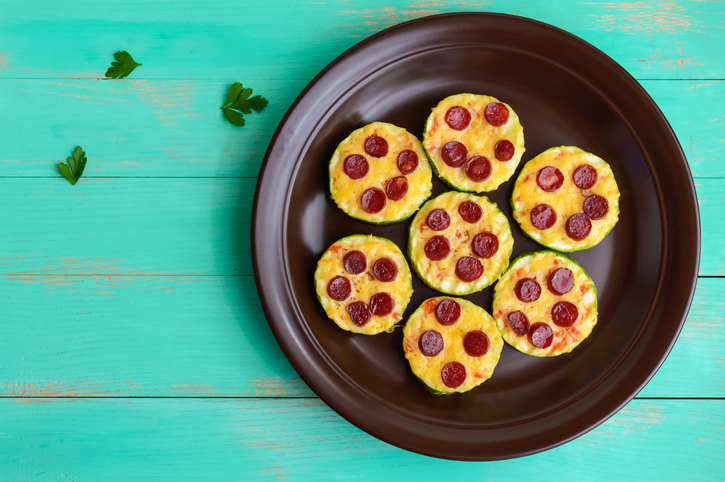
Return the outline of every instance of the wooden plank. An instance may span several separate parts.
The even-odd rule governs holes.
[[[19,0],[5,0],[0,26],[2,51],[0,76],[6,78],[98,77],[104,74],[115,50],[128,49],[143,66],[132,75],[138,79],[198,78],[235,79],[255,69],[277,71],[278,77],[293,77],[292,71],[306,78],[358,41],[385,28],[414,18],[451,11],[494,11],[526,16],[563,28],[595,45],[611,56],[638,78],[677,78],[684,79],[725,78],[725,65],[719,61],[719,46],[725,44],[725,32],[718,3],[693,0],[673,0],[662,2],[605,3],[571,0],[547,4],[510,0],[488,1],[440,0],[404,1],[372,0],[363,3],[333,2],[290,3],[284,0],[245,3],[243,9],[237,4],[217,0],[201,3],[190,0],[142,2],[120,1],[100,9],[91,0],[80,0],[62,7],[43,9]]]
[[[103,81],[76,79],[42,79],[0,80],[0,109],[10,115],[0,116],[0,132],[15,142],[6,143],[0,153],[0,176],[42,177],[56,175],[56,164],[65,159],[79,143],[90,157],[84,177],[256,177],[268,144],[282,116],[313,74],[303,78],[286,75],[281,79],[266,70],[248,72],[242,80],[271,101],[265,112],[247,116],[247,125],[240,129],[227,122],[219,108],[231,82],[199,80],[145,80]],[[725,164],[722,160],[725,144],[725,117],[718,101],[725,97],[725,81],[642,81],[643,85],[658,104],[671,123],[686,153],[695,177],[725,177]],[[536,155],[527,153],[526,160]]]
[[[82,179],[73,187],[58,174],[52,178],[0,179],[0,205],[13,207],[5,210],[0,231],[0,246],[6,247],[0,254],[0,274],[57,274],[244,275],[252,275],[250,251],[250,219],[255,179],[157,179],[135,178],[116,179],[98,178]],[[725,218],[719,215],[725,208],[721,179],[699,179],[697,183],[702,229],[702,258],[700,274],[704,276],[725,276],[725,245],[720,241],[725,234]]]
[[[462,463],[429,458],[401,450],[373,438],[354,427],[317,400],[179,400],[157,399],[111,400],[53,400],[21,399],[0,401],[0,416],[4,421],[0,436],[0,476],[5,480],[28,480],[35,477],[56,480],[270,480],[284,478],[294,480],[358,479],[363,480],[429,480],[432,473],[444,478],[454,473],[456,479],[550,481],[553,473],[562,480],[720,480],[725,469],[723,428],[725,400],[682,400],[634,401],[597,429],[570,443],[544,453],[520,459],[487,463]]]
[[[0,276],[0,290],[3,294],[3,335],[0,339],[0,396],[20,397],[147,396],[181,397],[185,396],[228,397],[314,396],[288,363],[272,336],[261,309],[252,277],[60,276]],[[641,393],[641,397],[725,397],[725,326],[717,321],[725,308],[725,279],[700,279],[691,312],[675,348],[660,370]]]

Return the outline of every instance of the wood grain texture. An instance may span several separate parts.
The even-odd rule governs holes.
[[[0,435],[0,477],[6,480],[138,480],[334,480],[431,480],[431,474],[442,480],[509,480],[550,481],[555,473],[557,480],[721,480],[725,461],[720,455],[725,449],[722,427],[725,401],[634,401],[600,427],[567,445],[528,458],[492,463],[464,463],[438,460],[403,451],[372,438],[349,424],[318,400],[90,400],[86,399],[52,400],[21,399],[0,401],[0,418],[6,421]]]

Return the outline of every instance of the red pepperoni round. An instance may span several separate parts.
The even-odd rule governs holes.
[[[564,176],[558,168],[551,166],[547,166],[541,169],[540,169],[537,175],[537,185],[543,190],[547,192],[554,192],[561,188],[564,180]]]
[[[526,335],[529,331],[530,324],[528,318],[525,314],[520,311],[516,311],[508,314],[508,320],[509,324],[516,335],[521,336]]]
[[[450,141],[442,148],[442,157],[444,161],[448,166],[456,168],[464,165],[466,161],[468,153],[467,149],[464,144],[456,141]]]
[[[595,185],[597,181],[598,177],[597,170],[592,166],[587,164],[580,166],[574,171],[573,176],[573,180],[576,186],[581,189],[589,189]]]
[[[424,248],[424,252],[428,258],[434,261],[439,261],[447,257],[450,252],[450,246],[448,240],[443,236],[434,236],[429,239]]]
[[[450,388],[456,388],[464,382],[466,378],[466,369],[460,362],[450,362],[445,365],[441,371],[441,377],[444,384]]]
[[[481,277],[483,273],[483,267],[481,263],[478,259],[468,256],[459,259],[456,265],[456,274],[461,281],[471,282]]]
[[[398,176],[389,180],[386,185],[386,194],[389,199],[396,201],[403,199],[408,190],[408,182],[406,177],[402,176]]]
[[[496,126],[500,126],[504,125],[508,121],[509,115],[509,109],[502,103],[493,102],[488,104],[485,110],[484,114],[486,119],[491,125]]]
[[[473,239],[472,244],[472,250],[475,255],[487,259],[492,257],[499,249],[499,242],[497,237],[495,234],[488,232],[478,233]]]
[[[509,141],[504,139],[497,142],[494,148],[495,156],[499,161],[505,162],[511,160],[515,152],[514,145]]]
[[[567,235],[572,239],[579,241],[585,239],[589,234],[592,227],[591,222],[585,214],[581,213],[577,213],[567,219],[566,228]]]
[[[416,169],[418,165],[419,161],[418,154],[411,150],[404,150],[398,155],[397,162],[397,166],[400,172],[405,175],[409,175],[413,173]]]
[[[531,278],[522,278],[517,283],[514,288],[516,296],[521,302],[533,302],[539,299],[541,292],[541,287],[538,282]]]
[[[371,313],[376,316],[385,316],[391,314],[395,306],[395,302],[389,294],[383,292],[379,292],[372,296],[369,304]]]
[[[464,348],[468,355],[475,357],[479,357],[485,355],[487,352],[490,344],[487,336],[481,331],[471,331],[465,335],[463,343],[464,344]]]
[[[468,161],[465,169],[467,177],[476,182],[480,182],[490,177],[492,170],[492,166],[489,160],[482,156],[475,156]]]
[[[587,198],[584,203],[583,206],[584,211],[587,216],[592,219],[601,219],[605,217],[608,212],[609,207],[607,199],[601,196],[597,195],[592,195]]]
[[[574,274],[569,268],[558,268],[549,275],[547,282],[548,287],[551,292],[557,295],[562,295],[568,293],[574,287]]]
[[[367,266],[367,261],[365,255],[361,252],[356,250],[348,253],[344,256],[343,260],[343,264],[346,271],[351,274],[355,275],[364,272]]]
[[[363,194],[361,200],[361,204],[364,211],[372,214],[380,212],[386,206],[386,196],[384,192],[377,188],[368,188]]]
[[[426,223],[432,230],[436,231],[440,231],[444,230],[448,228],[450,224],[450,217],[446,211],[442,209],[435,209],[430,212],[426,218]]]
[[[530,215],[530,219],[533,226],[540,230],[550,229],[556,222],[556,213],[553,208],[545,204],[539,204],[532,209]]]
[[[361,327],[368,323],[371,317],[370,312],[367,306],[364,302],[360,301],[354,301],[348,305],[348,312],[350,316],[353,323],[357,326]]]
[[[365,141],[364,146],[365,152],[369,155],[373,157],[380,158],[386,156],[388,152],[388,142],[384,138],[377,136],[371,136]]]
[[[458,211],[462,218],[469,223],[477,223],[482,217],[482,210],[480,206],[474,202],[470,201],[465,201],[458,206]]]
[[[435,316],[438,322],[443,325],[450,325],[456,322],[459,318],[461,314],[461,309],[459,304],[455,300],[449,299],[444,299],[435,307]]]
[[[553,330],[545,323],[540,322],[532,325],[529,330],[528,335],[529,342],[534,346],[541,349],[549,347],[553,340]]]
[[[430,330],[423,333],[419,339],[419,349],[426,357],[433,357],[442,351],[444,347],[443,337],[436,331]]]
[[[373,266],[373,272],[377,279],[383,282],[391,282],[395,280],[397,276],[398,271],[397,266],[393,261],[387,258],[381,258],[376,260]]]
[[[445,119],[446,122],[452,129],[460,131],[465,129],[469,125],[471,118],[471,116],[468,110],[462,107],[458,106],[454,106],[449,109],[446,114]]]
[[[348,279],[343,276],[336,276],[329,281],[327,286],[327,290],[328,296],[334,300],[339,301],[343,301],[349,297],[351,293],[351,285]]]
[[[578,317],[578,309],[574,304],[566,301],[555,303],[551,311],[553,323],[561,327],[569,327],[575,324]]]
[[[347,176],[353,179],[360,179],[366,176],[369,171],[369,165],[367,160],[361,155],[354,154],[349,156],[344,160],[343,169]]]

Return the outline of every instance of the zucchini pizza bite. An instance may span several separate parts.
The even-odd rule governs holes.
[[[570,352],[590,334],[597,321],[597,293],[595,285],[586,271],[572,259],[549,249],[520,255],[514,260],[511,266],[495,286],[493,298],[493,315],[504,340],[520,352],[539,357],[554,356]]]
[[[413,292],[412,285],[412,276],[408,265],[400,249],[389,240],[369,235],[353,235],[336,241],[322,256],[318,263],[315,275],[315,282],[317,295],[327,315],[342,329],[353,332],[370,335],[393,330],[394,325],[399,322]]]
[[[446,184],[456,190],[478,193],[492,191],[512,176],[525,150],[523,130],[518,117],[510,106],[490,96],[464,93],[451,96],[444,99],[434,108],[426,123],[423,144],[431,162],[435,174]]]
[[[409,243],[409,257],[416,273],[431,288],[449,294],[462,295],[482,290],[498,279],[508,265],[513,247],[513,238],[507,218],[494,203],[484,196],[451,191],[442,194],[427,202],[416,215],[410,226]]]
[[[432,173],[424,151],[418,139],[404,129],[387,123],[375,122],[356,130],[340,143],[332,157],[329,167],[331,197],[345,213],[354,218],[375,224],[386,224],[404,220],[411,216],[430,195],[432,187]]]
[[[466,300],[458,298],[438,297],[426,300],[409,318],[403,330],[404,337],[403,344],[405,355],[415,376],[425,385],[428,390],[436,394],[445,394],[468,391],[490,378],[499,359],[503,344],[494,320],[485,310]]]
[[[544,246],[560,251],[569,252],[590,248],[600,243],[618,221],[620,193],[611,168],[604,160],[577,147],[563,146],[549,149],[527,162],[516,180],[511,201],[514,216],[525,234]]]

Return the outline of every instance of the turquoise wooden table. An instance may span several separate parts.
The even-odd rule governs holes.
[[[725,4],[717,1],[661,0],[657,2],[598,3],[589,1],[469,0],[331,2],[189,0],[40,2],[0,0],[0,307],[0,480],[156,480],[336,479],[427,480],[431,478],[553,480],[716,480],[725,478],[725,302],[725,198]],[[505,12],[534,18],[570,31],[602,49],[638,79],[668,117],[686,153],[696,182],[702,220],[702,262],[696,296],[682,333],[667,361],[645,389],[618,414],[582,438],[540,455],[496,463],[459,463],[418,456],[383,443],[350,425],[314,396],[288,363],[273,338],[259,304],[250,259],[250,210],[256,178],[267,144],[288,106],[320,69],[358,41],[391,25],[422,16],[457,10]],[[242,129],[227,122],[219,109],[234,81],[240,81],[271,101],[265,111],[248,116]],[[74,187],[59,175],[57,167],[80,144],[89,159],[83,178]],[[117,50],[128,50],[141,65],[123,81],[103,76]]]

